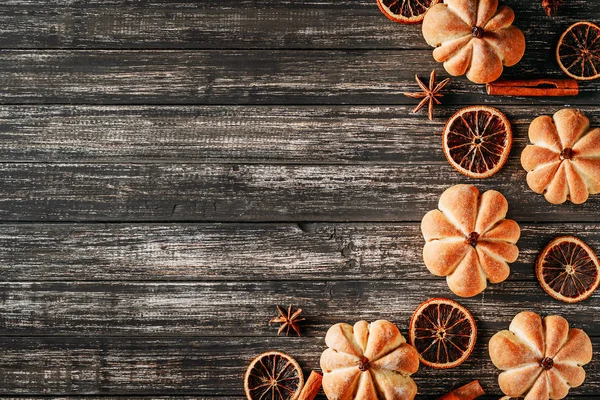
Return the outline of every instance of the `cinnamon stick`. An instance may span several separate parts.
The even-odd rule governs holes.
[[[493,95],[535,97],[547,97],[570,96],[576,96],[579,92],[578,82],[574,79],[537,79],[533,80],[502,80],[486,84],[487,94]]]
[[[442,396],[437,399],[440,400],[473,400],[483,395],[484,391],[480,384],[479,384],[478,380],[475,380]]]
[[[297,400],[313,400],[316,396],[321,388],[322,382],[322,374],[316,371],[312,371],[304,385]]]
[[[437,400],[461,400],[459,397],[452,392],[450,392],[438,398]]]

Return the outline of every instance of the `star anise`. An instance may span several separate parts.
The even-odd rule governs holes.
[[[562,4],[564,0],[542,0],[542,6],[547,16],[551,16],[556,14],[558,9]]]
[[[291,329],[296,332],[299,337],[300,335],[300,328],[298,323],[305,320],[305,318],[299,318],[299,316],[302,312],[302,309],[299,308],[294,311],[291,304],[286,312],[281,306],[277,306],[280,315],[271,319],[269,322],[272,323],[282,323],[278,331],[278,335],[282,333],[285,329],[287,337],[289,334]]]
[[[430,75],[429,86],[425,85],[418,75],[415,76],[417,82],[422,91],[423,92],[408,93],[404,93],[405,96],[413,98],[422,98],[421,102],[417,106],[413,111],[415,113],[421,110],[426,105],[428,105],[428,114],[429,120],[433,120],[433,111],[434,105],[442,103],[437,99],[444,96],[439,92],[447,85],[451,78],[447,78],[435,86],[436,73],[434,69]]]

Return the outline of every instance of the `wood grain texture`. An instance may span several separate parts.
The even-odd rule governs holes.
[[[100,3],[75,0],[3,0],[0,13],[0,239],[0,399],[123,399],[242,400],[242,375],[249,361],[263,350],[280,349],[296,356],[307,373],[317,366],[327,328],[335,322],[387,318],[406,331],[410,315],[419,302],[433,296],[452,296],[443,278],[432,277],[422,264],[419,222],[426,211],[435,207],[441,191],[455,183],[472,182],[484,189],[500,189],[510,201],[510,216],[522,224],[521,254],[508,281],[490,287],[479,297],[458,300],[474,312],[481,333],[474,355],[460,368],[442,372],[424,368],[414,377],[421,388],[419,400],[429,399],[478,377],[493,400],[499,397],[495,369],[487,356],[486,341],[523,309],[563,315],[592,336],[595,352],[584,386],[571,392],[573,399],[597,399],[600,388],[600,319],[596,294],[582,304],[564,305],[544,294],[533,276],[532,265],[539,249],[555,235],[569,233],[581,236],[596,250],[600,249],[600,196],[581,206],[551,206],[528,189],[518,158],[527,141],[527,126],[534,117],[571,105],[581,107],[598,126],[599,81],[582,83],[580,97],[543,99],[489,97],[482,86],[454,77],[434,122],[410,113],[415,103],[401,92],[416,90],[415,72],[424,77],[434,68],[441,73],[417,26],[399,26],[382,17],[373,0],[104,0]],[[438,134],[447,118],[462,105],[494,104],[507,113],[515,127],[515,144],[508,166],[489,181],[471,181],[452,170],[441,153]],[[562,77],[552,54],[560,33],[575,20],[600,18],[600,10],[592,0],[569,0],[556,18],[543,17],[539,1],[507,0],[526,35],[528,50],[520,65],[506,70],[505,77]],[[302,338],[275,337],[277,326],[267,324],[277,304],[301,306],[307,319]]]
[[[424,214],[435,207],[442,192],[455,183],[474,183],[481,190],[495,189],[504,194],[509,201],[509,216],[521,222],[542,221],[600,221],[600,196],[592,196],[584,205],[552,205],[527,187],[525,173],[514,156],[506,167],[491,180],[468,180],[451,168],[447,162],[398,165],[310,165],[186,164],[0,164],[0,174],[4,195],[0,200],[0,220],[7,221],[239,221],[265,222],[286,221],[420,221]]]
[[[211,0],[147,1],[105,0],[100,4],[67,0],[50,0],[42,2],[31,0],[5,0],[0,8],[0,24],[4,27],[0,34],[0,48],[170,48],[174,49],[197,48],[237,48],[241,49],[260,48],[330,49],[343,48],[427,48],[422,36],[420,26],[402,26],[387,20],[379,11],[374,0],[314,0],[301,2],[266,0]],[[558,17],[546,18],[538,1],[505,0],[517,14],[516,25],[523,29],[530,47],[547,47],[572,21],[584,15],[590,20],[598,19],[599,13],[596,7],[590,7],[590,1],[571,0],[561,10]]]
[[[100,282],[0,283],[0,327],[5,335],[41,335],[82,336],[115,335],[173,336],[178,337],[197,335],[223,337],[231,335],[268,337],[277,332],[278,324],[271,325],[267,322],[277,314],[276,305],[287,306],[291,304],[304,310],[303,315],[308,319],[304,326],[306,336],[322,336],[332,324],[343,321],[387,319],[396,322],[405,330],[413,312],[420,303],[432,297],[446,297],[455,298],[473,313],[482,332],[494,332],[506,325],[518,312],[526,309],[543,314],[560,314],[568,318],[571,323],[584,329],[591,335],[600,336],[600,308],[595,295],[591,300],[571,305],[554,300],[545,294],[536,281],[508,281],[495,285],[489,285],[483,295],[468,299],[458,298],[451,293],[444,279],[417,281],[392,278],[384,281],[311,281],[209,282],[188,283],[160,282]]]
[[[249,281],[272,280],[282,281],[347,280],[441,280],[427,272],[422,259],[422,247],[424,243],[418,223],[338,224],[311,223],[299,224],[42,224],[0,224],[0,262],[3,282],[94,281],[115,282],[140,281]],[[507,279],[535,281],[533,266],[540,250],[556,235],[572,234],[584,239],[595,251],[600,252],[600,228],[599,224],[559,223],[555,224],[521,224],[521,238],[518,243],[520,251],[519,259],[511,265],[511,276]]]
[[[392,51],[370,50],[321,51],[279,50],[252,51],[236,50],[193,51],[82,51],[64,50],[46,51],[6,50],[0,60],[0,104],[40,104],[49,103],[72,104],[204,104],[208,105],[257,104],[413,104],[415,100],[405,97],[402,92],[416,90],[415,73],[425,75],[435,68],[442,72],[442,67],[434,61],[430,50],[400,50]],[[592,81],[581,84],[580,96],[569,98],[501,98],[487,96],[484,85],[476,85],[461,77],[453,80],[444,99],[448,104],[543,104],[562,105],[566,103],[597,105],[600,82]],[[562,76],[552,53],[546,50],[530,50],[518,65],[507,70],[505,76],[524,78],[539,74],[556,77]]]
[[[273,337],[253,338],[228,337],[212,338],[197,337],[169,339],[132,338],[128,339],[103,338],[1,338],[0,349],[3,355],[0,359],[0,389],[3,393],[70,394],[120,394],[126,396],[140,395],[197,394],[201,396],[222,396],[228,398],[235,398],[243,395],[242,376],[250,360],[262,352],[274,349],[283,350],[296,358],[306,373],[318,367],[320,354],[325,348],[323,338],[277,338]],[[488,337],[483,336],[471,356],[462,366],[443,372],[422,366],[413,376],[421,392],[430,396],[422,399],[430,399],[477,377],[488,394],[501,397],[497,382],[498,371],[492,365],[487,352]],[[569,395],[597,395],[596,389],[599,383],[599,362],[592,362],[585,367],[587,374],[585,384],[571,391]],[[593,338],[594,360],[600,359],[600,338]]]
[[[404,164],[418,162],[444,162],[440,136],[446,121],[459,107],[442,105],[437,108],[435,121],[428,121],[425,114],[412,114],[413,106],[0,106],[0,158],[5,162],[114,162],[157,163],[170,162],[327,164],[368,163]],[[504,106],[499,107],[510,118],[513,128],[513,148],[511,161],[516,162],[528,142],[528,126],[534,118],[543,114],[551,115],[564,106]],[[600,114],[597,107],[579,107],[591,120],[593,126],[600,126]]]

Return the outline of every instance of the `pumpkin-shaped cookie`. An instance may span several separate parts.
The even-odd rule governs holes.
[[[579,111],[572,109],[563,109],[555,113],[553,117],[547,116],[540,116],[533,121],[529,128],[529,138],[533,145],[528,145],[524,150],[521,156],[521,164],[527,172],[527,183],[534,192],[544,195],[547,201],[554,204],[560,204],[568,200],[576,204],[584,203],[590,194],[600,193],[600,128],[590,129],[589,119]]]
[[[486,288],[488,279],[492,284],[504,281],[510,274],[509,262],[513,262],[517,259],[519,251],[515,244],[520,236],[520,228],[516,222],[505,218],[508,208],[507,200],[501,193],[492,190],[481,194],[473,185],[456,185],[446,190],[440,198],[437,210],[433,210],[426,214],[422,221],[421,227],[426,243],[423,251],[425,266],[436,276],[446,276],[449,288],[456,294],[463,297],[475,296]]]
[[[344,323],[335,324],[328,330],[325,340],[328,347],[322,354],[320,361],[321,368],[324,374],[322,383],[323,389],[329,400],[412,400],[416,396],[417,387],[410,375],[416,372],[419,366],[419,358],[416,349],[408,344],[396,326],[389,321],[379,320],[370,324],[365,321],[359,321],[354,326]]]
[[[467,78],[476,83],[486,83],[494,81],[502,75],[503,65],[510,66],[515,65],[523,57],[525,49],[525,39],[521,30],[512,25],[515,16],[513,11],[510,7],[504,6],[498,8],[498,0],[445,0],[443,4],[437,4],[430,9],[425,16],[422,29],[424,37],[427,43],[436,48],[433,53],[435,60],[444,63],[445,70],[450,74],[456,76],[466,74]]]
[[[568,321],[559,316],[548,316],[543,319],[537,314],[532,312],[522,312],[515,316],[508,329],[495,334],[489,342],[489,351],[491,359],[495,366],[503,371],[497,380],[503,393],[514,398],[524,396],[524,400],[559,399],[566,397],[570,388],[580,386],[585,380],[585,370],[581,367],[592,360],[592,346],[590,338],[582,329],[569,328]]]

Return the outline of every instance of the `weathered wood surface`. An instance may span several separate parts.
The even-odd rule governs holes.
[[[242,49],[283,48],[335,49],[340,48],[426,48],[419,26],[402,26],[391,22],[381,15],[374,0],[314,0],[298,2],[291,0],[282,1],[272,0],[211,0],[147,1],[105,0],[101,3],[66,0],[5,0],[0,7],[0,48],[136,48],[207,49],[238,48]],[[598,20],[600,12],[589,0],[571,0],[561,9],[558,17],[546,18],[538,0],[505,0],[515,11],[517,18],[515,24],[524,30],[529,47],[550,48],[558,36],[573,20],[584,16],[590,20]]]
[[[0,220],[8,221],[233,221],[273,222],[278,221],[419,221],[426,212],[435,207],[442,192],[453,184],[472,182],[481,190],[495,189],[503,193],[509,201],[509,216],[521,222],[542,221],[600,222],[600,196],[592,196],[584,205],[552,205],[529,189],[518,157],[514,157],[492,180],[469,180],[458,173],[446,162],[391,165],[349,165],[183,164],[59,164],[21,163],[0,164],[0,178],[4,193],[0,201]]]
[[[445,278],[419,282],[392,278],[388,280],[370,281],[277,281],[176,283],[172,282],[96,282],[0,283],[0,321],[3,333],[14,335],[62,335],[89,336],[107,335],[130,336],[134,335],[155,336],[171,335],[178,337],[199,335],[225,337],[229,335],[269,337],[278,327],[267,322],[278,313],[274,305],[286,306],[292,304],[302,308],[307,319],[305,325],[308,336],[324,336],[330,326],[340,321],[388,319],[396,322],[403,330],[407,329],[412,313],[420,303],[432,297],[457,298],[448,289]],[[480,332],[491,334],[505,327],[519,311],[526,309],[547,315],[558,314],[566,316],[571,324],[583,328],[589,335],[600,336],[600,307],[595,296],[590,300],[572,305],[552,300],[535,281],[507,281],[494,285],[489,285],[483,295],[468,299],[458,299],[479,321]]]
[[[133,395],[199,394],[205,396],[239,397],[242,393],[240,376],[252,358],[264,351],[278,349],[297,355],[298,361],[306,373],[319,366],[319,356],[325,348],[323,337],[305,338],[266,337],[256,338],[230,337],[208,338],[204,337],[184,338],[131,338],[124,340],[107,337],[101,338],[31,338],[3,337],[0,343],[0,373],[3,378],[0,382],[0,391],[16,393],[72,394],[95,393]],[[457,368],[441,372],[427,367],[421,367],[414,377],[423,394],[440,395],[452,388],[476,378],[491,395],[496,390],[498,373],[487,356],[487,343],[490,337],[481,337],[470,359]],[[597,395],[596,386],[600,385],[598,363],[586,366],[587,378],[585,383],[571,392],[575,395]],[[593,338],[595,359],[600,357],[600,338]],[[20,371],[29,371],[24,376]],[[433,396],[424,398],[433,400]]]
[[[596,359],[586,367],[588,380],[568,398],[595,399],[600,391],[600,323],[596,296],[578,305],[563,305],[543,293],[533,275],[533,261],[544,244],[557,234],[575,233],[600,250],[600,197],[579,206],[551,206],[527,188],[518,157],[526,144],[527,125],[537,115],[550,114],[567,105],[580,106],[598,127],[599,81],[581,84],[582,94],[575,98],[536,99],[488,97],[482,87],[454,77],[433,122],[409,113],[415,103],[401,93],[415,90],[414,73],[425,77],[433,67],[444,77],[416,26],[401,26],[384,19],[373,0],[237,0],[104,0],[98,3],[75,0],[4,0],[0,6],[0,234],[0,398],[41,399],[60,397],[71,399],[243,399],[241,376],[249,360],[262,351],[279,348],[297,357],[306,372],[317,367],[326,329],[335,322],[383,318],[394,320],[405,333],[412,310],[424,299],[440,295],[452,297],[443,278],[432,277],[422,263],[419,221],[449,185],[468,182],[502,191],[510,201],[509,216],[522,224],[521,253],[508,280],[471,299],[460,299],[477,317],[481,338],[473,356],[460,368],[442,372],[423,368],[415,377],[421,389],[419,399],[431,399],[470,379],[479,378],[493,400],[499,397],[495,370],[487,355],[486,343],[495,331],[506,328],[513,315],[522,309],[561,314],[592,335]],[[488,181],[471,181],[453,171],[442,156],[438,134],[447,118],[462,105],[483,104],[497,105],[513,122],[516,137],[508,166]],[[520,65],[506,70],[506,77],[561,77],[553,53],[559,34],[575,20],[600,18],[600,10],[592,0],[568,0],[557,18],[544,17],[538,0],[507,0],[527,38],[528,51]],[[276,327],[266,323],[275,313],[274,304],[301,306],[307,318],[304,338],[275,338]]]
[[[416,90],[415,73],[426,75],[436,67],[440,72],[440,79],[447,75],[433,58],[430,50],[334,50],[325,52],[301,50],[272,50],[258,51],[236,50],[178,51],[143,51],[59,50],[51,51],[5,50],[0,59],[0,104],[41,104],[48,103],[73,104],[272,104],[413,104],[415,100],[404,97],[403,92]],[[491,97],[486,94],[484,85],[476,85],[463,78],[453,80],[445,98],[446,104],[553,104],[597,104],[598,81],[582,83],[579,96],[568,98],[527,98]],[[507,69],[505,77],[564,76],[557,65],[552,51],[544,50],[530,50],[517,66]]]
[[[169,162],[330,164],[365,163],[405,164],[417,162],[445,162],[441,145],[441,133],[447,119],[456,111],[458,107],[442,105],[437,108],[434,121],[428,121],[422,113],[412,114],[413,106],[0,106],[0,157],[6,162],[100,162],[104,163],[125,162],[146,163]],[[500,109],[510,118],[513,129],[513,148],[511,162],[516,163],[523,149],[528,143],[528,126],[535,117],[545,114],[551,115],[563,107],[558,105],[536,106],[509,106],[499,105]],[[597,107],[579,107],[590,119],[593,126],[600,126],[600,113]]]
[[[439,281],[444,279],[430,275],[423,264],[422,249],[424,243],[418,223],[363,223],[239,224],[4,224],[0,225],[0,264],[2,268],[1,282],[99,281],[107,282],[188,281],[257,281],[268,280],[281,281],[396,280]],[[541,248],[554,237],[560,234],[576,235],[600,253],[600,225],[585,223],[558,223],[554,224],[521,224],[520,254],[518,260],[511,264],[510,281],[535,281],[533,266]]]

